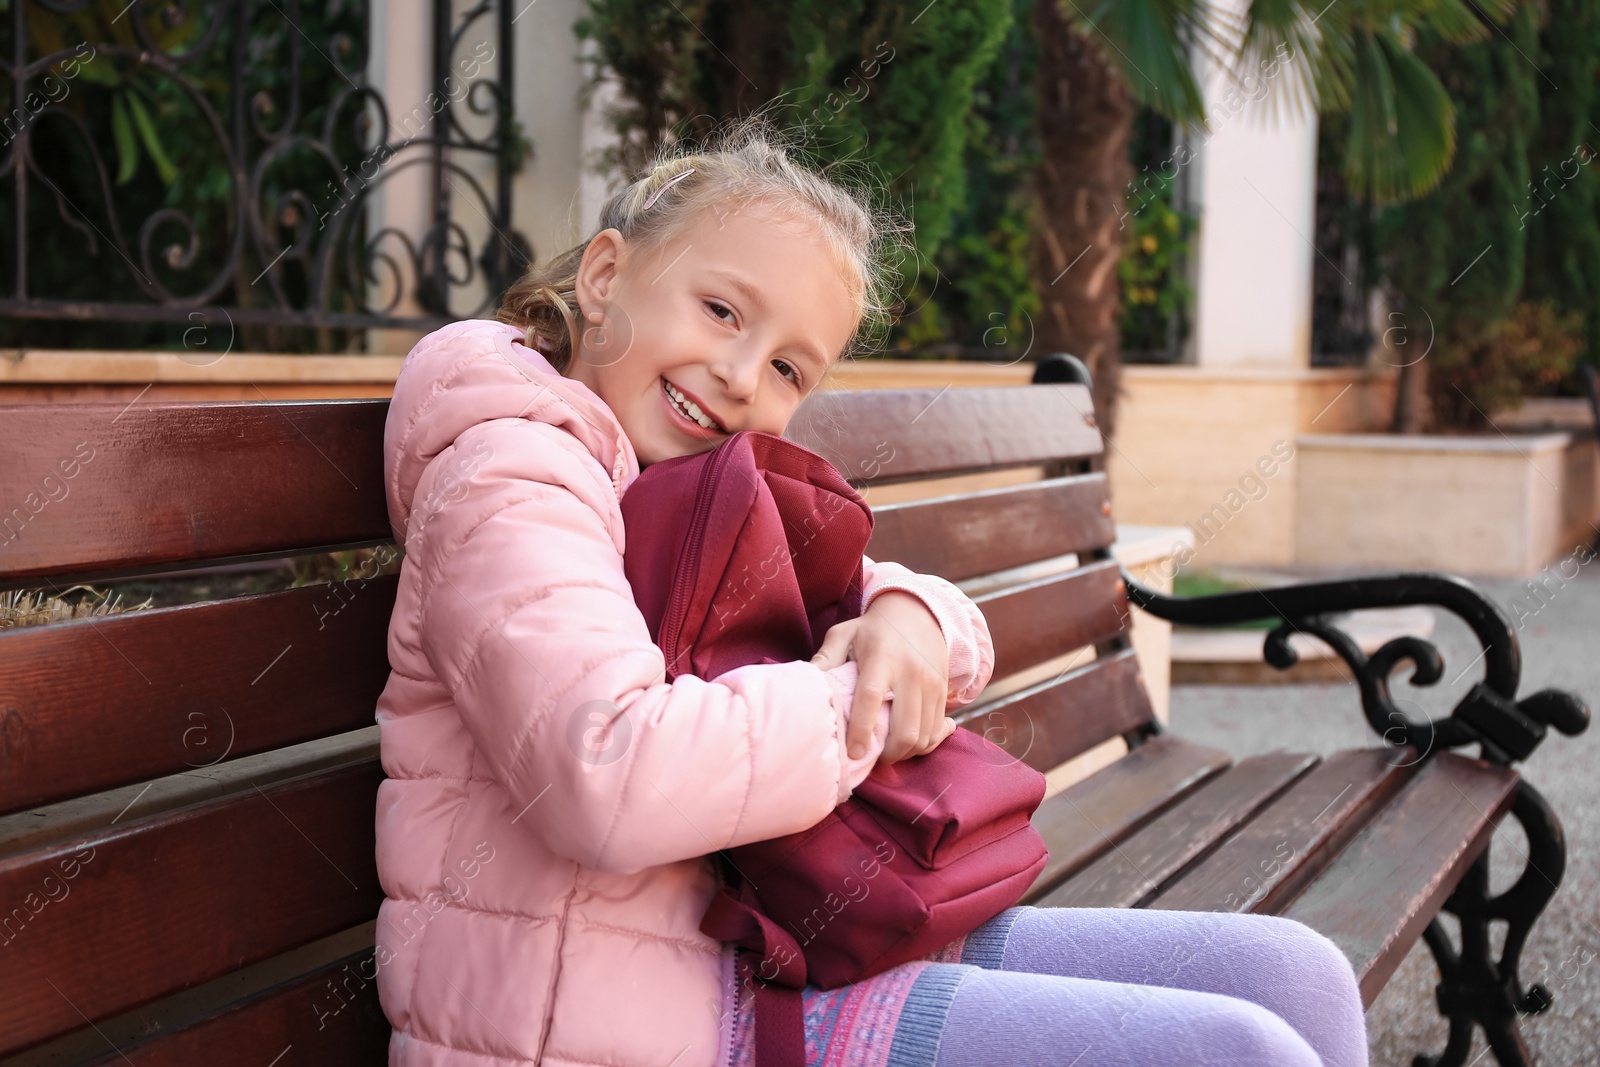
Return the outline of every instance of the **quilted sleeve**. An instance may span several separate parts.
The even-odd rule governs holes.
[[[873,561],[869,558],[864,562],[865,592],[863,613],[879,594],[892,589],[906,591],[920,598],[939,623],[949,648],[947,712],[969,704],[989,683],[995,663],[993,644],[986,620],[974,602],[953,583],[935,575],[917,573],[898,563]]]
[[[873,748],[858,761],[843,758],[854,687],[854,663],[824,671],[807,662],[747,665],[708,681],[687,675],[666,683],[664,659],[633,599],[608,518],[618,505],[607,474],[581,443],[557,426],[521,419],[496,419],[473,426],[428,464],[416,496],[443,500],[407,543],[407,561],[420,567],[422,652],[453,700],[487,773],[506,789],[518,825],[538,835],[552,851],[596,870],[630,872],[808,828],[822,819],[866,774],[882,749],[886,726],[875,732]],[[451,450],[470,448],[484,460],[446,495],[430,494],[431,483],[450,469]]]

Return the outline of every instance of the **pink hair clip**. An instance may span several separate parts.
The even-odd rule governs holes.
[[[696,168],[689,168],[670,179],[648,197],[644,203],[641,210],[649,209],[659,196],[674,184],[694,172]]]

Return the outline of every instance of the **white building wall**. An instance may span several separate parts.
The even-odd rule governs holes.
[[[431,67],[429,3],[425,0],[392,0],[372,5],[370,28],[371,53],[367,69],[368,81],[382,96],[390,123],[377,140],[395,144],[405,139],[405,117],[427,107]],[[381,162],[382,176],[368,196],[369,235],[391,227],[408,236],[414,244],[422,238],[430,218],[430,169],[425,146],[415,145]],[[419,315],[422,310],[413,296],[417,277],[398,238],[389,235],[378,247],[392,252],[389,260],[397,274],[383,267],[367,289],[368,304],[374,311],[387,308],[397,286],[402,295],[389,312],[398,315]],[[369,353],[405,353],[419,335],[415,331],[375,329],[366,331]],[[357,173],[362,179],[376,171],[370,170]]]
[[[580,104],[580,89],[590,67],[582,61],[573,26],[583,13],[583,0],[508,0],[513,4],[512,41],[514,112],[534,150],[512,182],[512,225],[528,239],[539,262],[553,258],[593,232],[608,186],[589,166],[597,150],[612,140],[597,113],[612,93],[603,85],[586,111]],[[430,116],[432,57],[430,0],[391,0],[372,6],[370,83],[381,93],[389,110],[389,141],[432,134],[428,121],[443,122],[444,115]],[[430,146],[420,144],[396,154],[381,166],[386,175],[369,196],[370,233],[393,227],[418,245],[432,220],[432,170]],[[446,171],[452,218],[460,228],[474,261],[492,235],[488,206],[472,188],[475,181],[491,199],[495,191],[494,164],[488,154],[456,150],[446,158],[461,169]],[[507,57],[498,39],[496,17],[476,19],[450,57],[452,76],[475,69],[479,80],[499,79]],[[398,237],[390,234],[381,245],[400,272],[398,278],[383,264],[369,291],[369,299],[382,308],[398,283],[406,294],[391,312],[414,315],[421,311],[413,296],[416,279]],[[454,114],[470,136],[484,138],[492,131],[492,114],[477,115],[469,105],[470,77],[444,88],[455,99]],[[452,274],[461,278],[471,269],[474,282],[452,295],[452,307],[461,313],[485,295],[482,271],[457,251],[448,256]],[[368,352],[405,353],[421,334],[403,330],[369,330]],[[476,2],[454,0],[453,26]]]
[[[602,84],[588,110],[580,107],[579,90],[593,66],[580,58],[580,44],[572,28],[583,12],[583,0],[510,0],[529,5],[516,18],[516,114],[535,147],[535,155],[513,182],[514,224],[532,241],[537,259],[545,262],[594,233],[607,183],[592,173],[591,163],[594,151],[610,141],[597,112],[613,94]],[[595,48],[593,41],[581,42],[585,53]]]
[[[1194,272],[1197,303],[1188,359],[1203,366],[1255,366],[1306,367],[1310,365],[1312,280],[1317,126],[1308,106],[1299,117],[1284,107],[1271,108],[1272,97],[1285,90],[1291,64],[1279,63],[1264,70],[1221,71],[1199,57],[1196,65],[1202,79],[1210,131],[1189,131],[1186,139],[1193,170],[1188,185],[1192,208],[1200,217]],[[1240,0],[1227,0],[1222,6],[1238,11],[1246,5]]]

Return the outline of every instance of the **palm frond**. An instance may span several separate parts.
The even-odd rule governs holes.
[[[1259,98],[1270,121],[1285,107],[1297,119],[1323,112],[1352,111],[1345,174],[1353,190],[1384,202],[1418,196],[1437,185],[1454,157],[1454,107],[1438,78],[1408,48],[1417,27],[1426,25],[1452,44],[1476,41],[1491,32],[1486,20],[1501,21],[1516,10],[1517,0],[1253,0],[1239,15],[1208,0],[1044,0],[1059,3],[1066,18],[1101,42],[1109,59],[1121,66],[1133,99],[1177,121],[1208,128],[1206,98],[1194,65],[1201,56],[1223,77],[1246,89],[1268,83]]]
[[[1497,22],[1503,21],[1515,7],[1513,0],[1483,0],[1482,4],[1476,1],[1470,6],[1462,0],[1437,0],[1427,18],[1428,25],[1445,41],[1452,44],[1465,44],[1484,39],[1491,33],[1473,9],[1474,5],[1481,10],[1487,8],[1486,15]]]
[[[1423,195],[1438,185],[1453,161],[1456,139],[1454,106],[1438,77],[1422,60],[1387,36],[1378,36],[1379,41],[1389,60],[1398,132],[1394,146],[1403,162],[1398,169],[1404,180],[1396,188],[1374,190],[1375,199],[1408,198]]]
[[[1428,67],[1387,32],[1359,33],[1355,42],[1358,65],[1345,163],[1345,177],[1354,195],[1370,194],[1375,202],[1384,203],[1420,196],[1437,185],[1452,162],[1455,148],[1454,107],[1441,83]]]
[[[1299,0],[1254,0],[1248,10],[1248,24],[1240,48],[1240,60],[1256,69],[1276,58],[1290,67],[1281,87],[1268,96],[1274,104],[1282,97],[1293,114],[1299,116],[1325,111],[1339,111],[1351,105],[1350,88],[1355,76],[1355,60],[1352,39],[1353,6],[1360,0],[1321,0],[1309,5]]]
[[[1196,52],[1226,66],[1242,28],[1233,13],[1203,0],[1050,0],[1060,3],[1064,18],[1083,28],[1106,47],[1107,55],[1121,67],[1133,99],[1177,121],[1204,123],[1205,103],[1191,59]]]
[[[1385,61],[1371,35],[1363,35],[1355,42],[1356,90],[1352,97],[1349,136],[1345,158],[1346,176],[1353,189],[1372,187],[1388,179],[1388,168],[1393,160],[1386,148],[1396,135],[1398,125],[1393,106],[1393,87]]]

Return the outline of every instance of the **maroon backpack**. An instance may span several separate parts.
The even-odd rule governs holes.
[[[846,801],[808,830],[719,852],[723,883],[701,922],[703,933],[737,945],[741,986],[754,986],[757,1067],[803,1067],[804,1051],[800,989],[807,984],[828,990],[931,954],[1016,903],[1045,866],[1048,851],[1029,819],[1045,795],[1045,777],[974,732],[960,728],[930,753],[875,767]],[[739,665],[807,660],[818,650],[829,627],[861,615],[864,554],[874,522],[867,504],[829,462],[790,440],[757,431],[740,431],[712,451],[660,461],[645,468],[621,498],[626,534],[625,572],[654,639],[666,655],[668,680],[687,673],[709,680]]]

